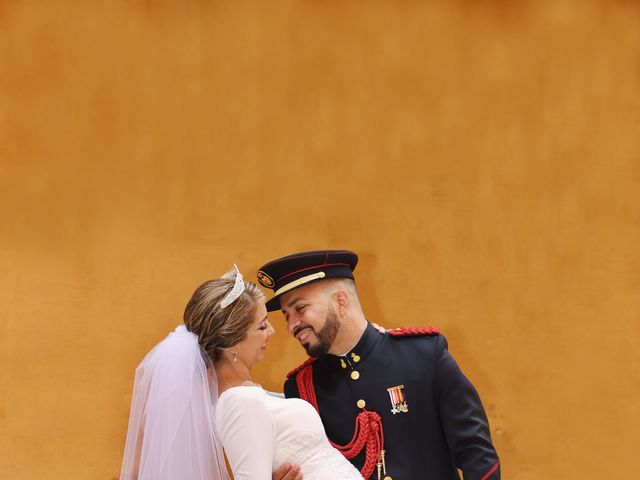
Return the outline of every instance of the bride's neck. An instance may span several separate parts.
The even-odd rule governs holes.
[[[219,394],[230,388],[241,385],[247,381],[251,382],[252,379],[250,367],[241,362],[232,362],[222,361],[216,363],[214,365],[218,383],[218,390]]]

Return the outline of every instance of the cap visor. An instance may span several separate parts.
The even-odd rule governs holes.
[[[265,305],[268,312],[270,312],[280,310],[280,296],[277,296],[267,301]]]

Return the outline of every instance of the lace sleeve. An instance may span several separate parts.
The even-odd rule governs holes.
[[[223,446],[226,452],[235,480],[271,480],[275,450],[274,427],[272,417],[265,404],[264,397],[259,389],[250,387],[238,387],[225,393],[220,399],[218,406],[218,427]]]

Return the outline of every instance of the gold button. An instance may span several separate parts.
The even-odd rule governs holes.
[[[389,476],[385,476],[384,479],[385,480],[391,480],[393,479]]]
[[[366,405],[366,404],[365,400],[361,399],[356,402],[358,408],[363,409]]]
[[[342,368],[345,369],[346,369],[347,365],[344,360],[345,359],[340,359],[340,363]]]
[[[352,371],[350,375],[352,380],[358,380],[360,376],[359,372],[357,371]]]
[[[352,360],[357,363],[361,360],[360,356],[354,353],[351,353]]]

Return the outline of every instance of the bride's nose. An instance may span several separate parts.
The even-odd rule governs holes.
[[[267,330],[267,334],[269,337],[275,333],[275,329],[274,328],[271,324],[270,322],[267,322],[268,327]]]

